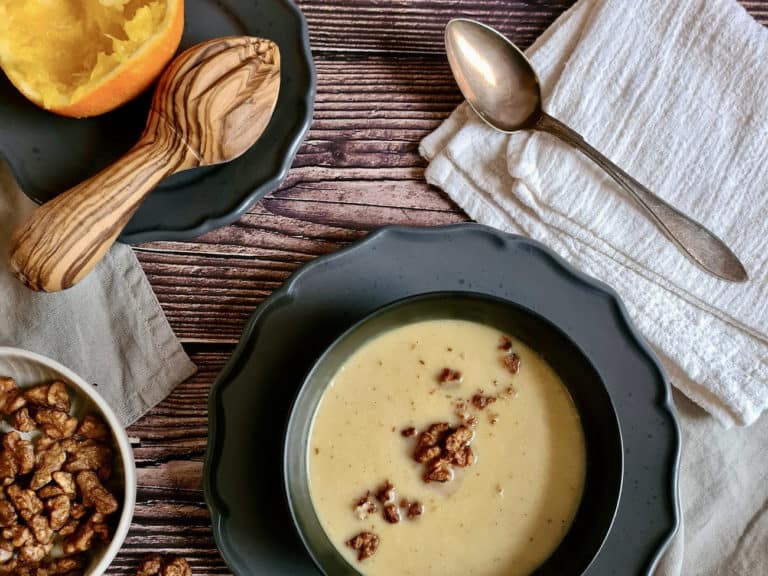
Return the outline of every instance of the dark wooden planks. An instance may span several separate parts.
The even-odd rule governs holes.
[[[190,355],[199,368],[198,373],[180,386],[164,401],[128,430],[129,436],[140,441],[134,447],[139,487],[136,511],[128,537],[118,557],[109,569],[109,575],[133,575],[140,558],[149,553],[160,552],[184,556],[190,560],[195,575],[229,573],[215,546],[211,532],[210,519],[201,488],[203,459],[207,440],[207,399],[211,384],[229,356],[229,347],[216,351],[197,351]]]
[[[406,53],[439,53],[443,51],[442,33],[445,23],[452,17],[467,17],[480,20],[499,29],[522,47],[528,47],[574,0],[461,0],[406,0],[388,1],[366,0],[300,0],[299,4],[307,18],[313,50],[317,53],[330,52],[359,52],[366,51]]]

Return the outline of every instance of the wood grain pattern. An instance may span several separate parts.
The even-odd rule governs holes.
[[[302,0],[298,2],[307,16],[317,67],[318,89],[315,116],[310,133],[282,187],[253,207],[238,223],[212,232],[192,242],[151,243],[137,248],[138,256],[175,330],[183,339],[200,371],[188,382],[179,386],[170,397],[128,431],[142,440],[136,451],[139,469],[139,507],[127,542],[108,574],[118,576],[132,575],[140,555],[157,551],[182,554],[191,560],[195,576],[230,574],[214,546],[200,485],[207,427],[207,392],[254,308],[302,264],[345,245],[384,223],[430,225],[467,219],[441,192],[423,182],[424,163],[417,153],[418,142],[449,114],[461,99],[441,54],[442,24],[451,15],[471,15],[501,29],[521,46],[528,46],[573,1],[533,0]],[[760,21],[768,24],[768,0],[741,3]]]
[[[19,279],[32,289],[51,292],[69,288],[84,278],[102,258],[146,196],[164,177],[189,168],[215,164],[234,159],[253,145],[266,128],[277,101],[280,82],[279,50],[272,41],[242,36],[217,39],[196,45],[175,58],[158,81],[146,127],[137,144],[120,160],[38,208],[14,235],[11,244],[11,267]]]

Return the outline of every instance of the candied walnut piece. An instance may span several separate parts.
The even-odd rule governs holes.
[[[156,554],[152,554],[142,559],[137,569],[136,576],[155,576],[159,575],[162,567],[162,559],[160,555]]]
[[[79,520],[71,518],[58,530],[59,537],[64,537],[68,536],[72,534],[76,531],[79,526]]]
[[[507,335],[502,335],[500,338],[499,343],[497,347],[500,350],[507,351],[507,352],[511,351],[513,344],[511,339]]]
[[[95,531],[92,522],[85,522],[76,529],[74,533],[64,538],[62,548],[65,555],[69,555],[79,552],[85,552],[92,548]]]
[[[460,383],[462,379],[462,375],[460,371],[455,370],[445,367],[440,373],[437,378],[437,379],[440,384],[453,383]]]
[[[18,512],[25,521],[29,522],[35,516],[39,514],[43,511],[43,503],[36,495],[34,491],[22,488],[16,484],[12,484],[6,488],[6,494]]]
[[[519,356],[513,352],[512,354],[506,355],[503,360],[503,364],[508,371],[513,374],[517,374],[519,371],[521,361]]]
[[[46,501],[45,504],[49,514],[49,522],[51,529],[57,531],[61,529],[69,518],[71,505],[69,498],[65,495],[62,494]]]
[[[62,444],[69,454],[68,459],[64,466],[65,471],[74,473],[86,470],[100,471],[110,466],[112,457],[112,451],[107,445],[91,440],[86,440],[82,441],[75,441],[70,444]]]
[[[3,538],[11,542],[14,547],[18,548],[34,538],[29,528],[20,524],[17,524],[13,526],[2,530],[2,538]]]
[[[191,576],[192,574],[191,568],[186,560],[179,557],[175,557],[162,568],[161,576]]]
[[[57,410],[69,413],[71,406],[70,400],[66,385],[60,381],[54,381],[48,388],[46,398],[46,404],[51,407]]]
[[[17,564],[18,564],[16,559],[12,559],[8,561],[0,564],[0,574],[11,574],[14,576],[19,576],[20,574],[17,568]]]
[[[433,446],[429,447],[424,447],[416,450],[413,457],[416,462],[421,463],[425,463],[441,455],[442,451],[439,446]]]
[[[52,480],[62,489],[63,493],[71,497],[76,496],[76,490],[74,477],[71,473],[62,471],[56,471],[52,473]]]
[[[369,492],[356,502],[354,510],[356,517],[361,520],[365,520],[368,516],[377,512],[378,508],[375,501]]]
[[[424,481],[428,483],[432,482],[445,483],[451,481],[453,478],[453,471],[448,460],[441,459],[436,459],[429,464],[426,472],[423,477]]]
[[[0,412],[4,415],[9,415],[23,407],[26,403],[26,399],[13,378],[9,377],[0,377]]]
[[[33,468],[35,460],[34,449],[30,441],[22,438],[17,431],[12,431],[5,434],[2,441],[3,447],[15,460],[18,473],[23,474],[29,473]]]
[[[0,482],[4,486],[10,485],[14,482],[16,474],[18,473],[18,466],[15,459],[12,454],[5,450],[0,450]]]
[[[401,435],[404,437],[412,437],[416,435],[417,431],[415,427],[411,426],[401,430]]]
[[[474,433],[472,429],[464,425],[460,425],[445,438],[445,448],[447,452],[452,453],[457,451],[461,448],[469,443],[473,439]]]
[[[407,508],[407,519],[413,519],[417,517],[422,515],[424,511],[424,505],[417,501],[416,502],[410,503]]]
[[[54,534],[46,517],[42,515],[36,515],[27,522],[38,543],[43,544],[49,544],[53,539]]]
[[[34,431],[36,429],[36,425],[29,412],[28,407],[22,407],[13,414],[13,427],[20,432],[27,433]]]
[[[77,429],[76,434],[82,437],[94,440],[106,440],[109,436],[109,429],[100,417],[92,414],[88,414],[83,419]]]
[[[474,464],[474,454],[472,450],[471,446],[465,446],[457,451],[451,454],[451,463],[456,466],[461,467],[465,467],[470,466]]]
[[[66,412],[54,409],[41,408],[35,411],[33,418],[38,424],[43,432],[52,439],[59,439],[72,437],[78,425],[77,419],[71,416]]]
[[[9,501],[5,500],[0,500],[0,526],[5,528],[12,526],[17,523],[18,517],[15,509]]]
[[[395,498],[395,490],[393,484],[387,479],[384,484],[379,488],[376,494],[376,498],[382,503],[386,503],[393,502]]]
[[[29,404],[36,406],[48,406],[48,392],[50,385],[44,384],[29,388],[24,391],[24,397]]]
[[[93,507],[101,514],[108,515],[114,513],[118,508],[118,504],[117,500],[101,483],[97,475],[91,471],[82,471],[76,475],[76,482],[81,494],[83,504],[87,507]]]
[[[54,443],[48,448],[37,453],[35,465],[35,471],[30,482],[30,489],[37,490],[51,482],[53,473],[60,471],[66,459],[66,454],[60,444]]]
[[[40,499],[45,500],[64,495],[64,493],[61,487],[51,484],[49,484],[40,489],[36,491],[37,495]]]
[[[380,539],[376,534],[369,532],[362,532],[346,542],[347,546],[358,552],[358,561],[362,561],[374,555],[378,548]]]
[[[68,575],[73,572],[81,572],[85,566],[85,557],[82,555],[72,555],[74,556],[61,557],[52,559],[46,562],[44,567],[51,576]]]
[[[18,560],[25,563],[37,563],[41,561],[52,547],[50,544],[40,544],[28,543],[19,548],[18,556]]]
[[[493,396],[485,395],[481,391],[472,396],[471,402],[473,406],[479,410],[483,410],[489,405],[497,401],[497,397]]]
[[[78,502],[72,502],[70,509],[70,514],[72,518],[78,520],[82,518],[87,512],[86,507],[82,504]]]
[[[398,507],[394,504],[385,504],[383,512],[385,520],[390,523],[394,524],[400,522],[400,513]]]
[[[426,431],[422,432],[418,439],[417,450],[422,448],[435,446],[442,440],[446,433],[451,429],[447,422],[432,424]]]

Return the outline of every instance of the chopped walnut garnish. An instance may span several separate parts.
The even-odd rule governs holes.
[[[504,365],[510,373],[515,374],[519,373],[520,363],[520,358],[517,354],[513,353],[512,354],[506,355],[503,360]]]
[[[152,554],[152,555],[145,557],[140,563],[137,569],[136,576],[155,576],[159,575],[162,567],[162,557],[158,554]]]
[[[20,432],[27,433],[34,431],[36,427],[36,425],[29,412],[28,408],[23,407],[13,413],[13,427]]]
[[[69,413],[71,406],[69,395],[65,384],[60,381],[54,381],[48,388],[46,401],[47,405],[57,410]]]
[[[161,573],[162,576],[191,576],[192,574],[191,568],[186,560],[177,556],[165,565]]]
[[[17,523],[18,517],[16,511],[12,504],[6,500],[0,500],[0,526],[5,528],[6,527],[12,526]]]
[[[446,436],[445,443],[445,448],[448,453],[452,453],[457,451],[461,448],[470,443],[474,435],[473,429],[463,425],[460,425],[452,432]]]
[[[62,471],[57,471],[52,473],[52,480],[62,489],[63,493],[70,497],[74,497],[76,493],[75,483],[73,475],[71,473]]]
[[[35,471],[30,483],[30,489],[37,490],[51,482],[53,473],[60,471],[66,459],[66,454],[60,444],[54,443],[46,449],[38,452],[36,456]]]
[[[68,438],[73,435],[78,425],[77,419],[71,416],[66,412],[54,409],[41,408],[35,411],[33,418],[40,426],[43,432],[51,438],[56,439]]]
[[[76,431],[76,435],[93,440],[106,440],[109,436],[109,431],[106,425],[101,418],[91,414],[84,417]]]
[[[416,501],[417,502],[410,503],[407,508],[407,518],[412,519],[422,515],[424,511],[424,506],[420,502]]]
[[[9,415],[23,407],[26,403],[25,399],[13,378],[9,377],[0,377],[0,412],[4,415]]]
[[[31,443],[27,440],[22,438],[18,432],[13,431],[5,434],[2,441],[3,446],[3,450],[8,452],[15,461],[16,465],[17,473],[22,474],[26,474],[33,470],[35,460],[34,449]]]
[[[51,529],[57,531],[61,529],[69,518],[70,514],[71,503],[68,497],[64,494],[48,499],[45,503],[49,516],[49,520]]]
[[[386,480],[384,484],[377,490],[376,497],[381,503],[385,504],[391,502],[395,501],[395,491],[394,487],[390,481]]]
[[[39,513],[28,521],[29,526],[38,543],[43,544],[48,544],[52,542],[54,534],[49,524],[48,519]]]
[[[6,494],[18,512],[26,522],[30,522],[33,517],[41,513],[43,509],[43,503],[32,490],[22,488],[16,484],[12,484],[6,488]]]
[[[511,339],[505,335],[502,335],[497,348],[504,351],[511,351],[513,344]]]
[[[69,455],[64,467],[65,471],[74,473],[86,470],[91,470],[100,472],[99,476],[103,478],[102,470],[109,466],[113,457],[111,449],[105,444],[89,439],[82,441],[74,441],[69,445],[63,444]]]
[[[358,519],[363,520],[367,519],[368,516],[377,512],[378,508],[375,501],[369,492],[357,501],[355,505],[354,512]]]
[[[414,454],[414,460],[419,463],[425,463],[441,455],[442,449],[438,446],[433,446],[429,447],[424,447],[420,449],[417,448],[416,452]]]
[[[358,552],[358,561],[362,561],[374,555],[378,548],[380,540],[376,534],[369,532],[362,532],[346,542],[347,546]]]
[[[440,384],[451,383],[457,383],[462,381],[462,375],[460,371],[455,370],[446,367],[439,374],[437,379]]]
[[[401,430],[401,435],[404,437],[411,437],[416,435],[417,431],[415,427],[411,426]]]
[[[101,483],[97,475],[91,471],[82,471],[76,475],[76,482],[82,496],[83,504],[87,507],[92,507],[96,509],[98,513],[106,515],[114,513],[118,507],[118,503],[116,499]]]
[[[438,458],[428,464],[428,468],[423,477],[426,482],[434,482],[445,483],[451,481],[453,478],[453,471],[448,460]]]
[[[496,396],[485,395],[480,391],[474,395],[471,400],[473,406],[479,410],[485,409],[488,405],[498,401]]]
[[[394,524],[400,522],[400,513],[398,507],[394,504],[385,504],[383,511],[385,520],[390,523]]]
[[[463,446],[462,448],[451,454],[451,463],[458,467],[465,467],[473,465],[475,461],[474,454],[472,450],[471,446]]]
[[[442,440],[446,433],[451,429],[447,422],[432,424],[426,431],[422,432],[418,439],[417,450],[422,448],[435,446]]]

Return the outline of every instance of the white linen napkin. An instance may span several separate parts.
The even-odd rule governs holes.
[[[751,279],[745,284],[726,283],[700,270],[658,231],[645,214],[601,170],[577,151],[545,134],[522,132],[507,136],[483,124],[465,103],[446,122],[422,142],[420,152],[430,161],[426,179],[446,191],[472,218],[480,222],[541,240],[581,269],[613,286],[620,293],[633,319],[675,378],[672,383],[726,426],[752,424],[768,406],[768,44],[768,32],[732,0],[645,1],[581,0],[559,19],[527,52],[541,78],[545,110],[580,132],[590,142],[652,190],[721,236],[745,264]]]
[[[91,383],[115,411],[122,424],[128,426],[167,396],[175,386],[193,374],[196,369],[172,331],[158,302],[131,248],[121,244],[115,245],[92,273],[76,286],[65,291],[51,294],[33,292],[22,285],[11,273],[8,263],[9,238],[13,231],[35,207],[16,185],[7,167],[0,161],[0,346],[12,346],[36,352],[55,359]]]

